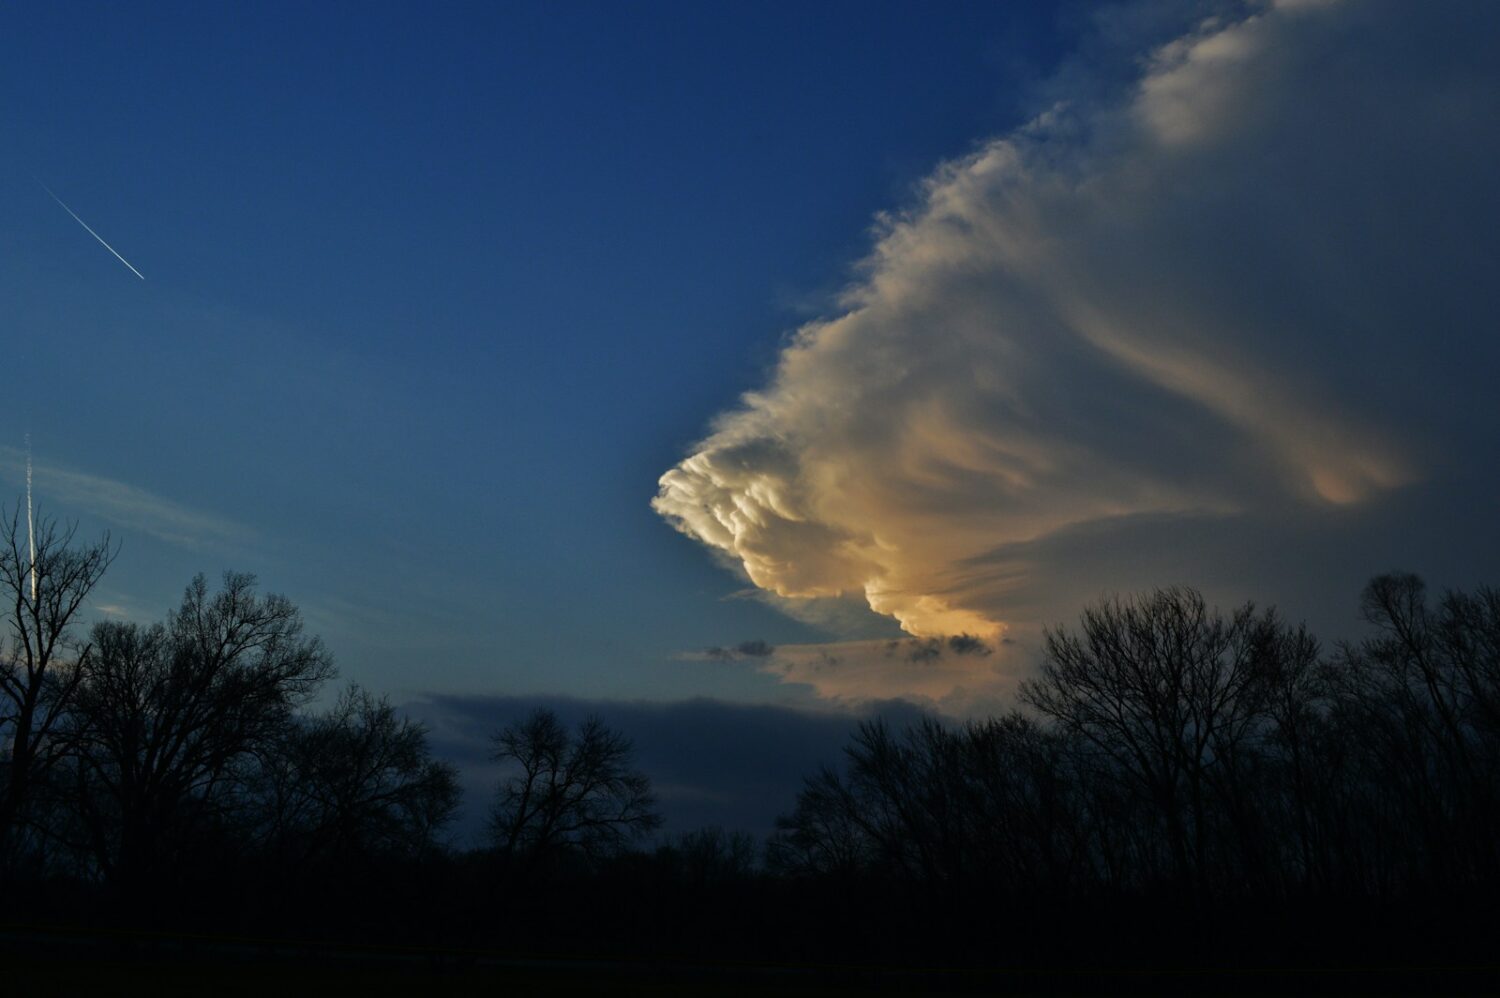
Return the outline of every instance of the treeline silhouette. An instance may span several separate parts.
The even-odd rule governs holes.
[[[647,777],[634,766],[630,743],[594,718],[571,730],[545,709],[494,733],[497,777],[488,845],[455,850],[442,837],[461,800],[454,769],[432,756],[424,729],[360,688],[349,685],[328,709],[312,707],[334,676],[331,658],[287,599],[258,593],[250,575],[228,574],[217,589],[197,577],[161,624],[78,620],[116,550],[43,520],[32,538],[13,516],[0,539],[0,586],[8,635],[0,670],[0,921],[9,926],[70,925],[446,947],[496,953],[1047,968],[1175,963],[1489,962],[1500,854],[1500,594],[1488,589],[1431,598],[1415,575],[1380,576],[1363,591],[1364,638],[1324,648],[1306,629],[1250,605],[1222,614],[1191,589],[1166,589],[1088,607],[1077,625],[1048,631],[1035,677],[1022,685],[1016,712],[971,723],[860,724],[842,758],[810,776],[769,841],[711,828],[651,841],[661,822]]]
[[[1500,593],[1448,593],[1434,608],[1415,575],[1389,575],[1371,581],[1361,602],[1372,636],[1324,655],[1312,634],[1249,606],[1222,616],[1190,589],[1169,589],[1088,608],[1079,627],[1048,632],[1038,677],[1021,684],[1020,699],[1031,711],[952,728],[932,720],[898,734],[879,722],[860,727],[843,771],[827,769],[809,782],[772,846],[777,865],[821,877],[852,873],[1000,891],[1165,892],[1197,900],[1339,895],[1372,899],[1493,884],[1500,864]]]
[[[1309,632],[1248,605],[1226,615],[1209,608],[1199,593],[1176,587],[1085,609],[1079,627],[1048,631],[1037,676],[1020,686],[1021,712],[956,727],[928,720],[899,733],[878,722],[860,726],[842,768],[827,768],[809,780],[770,846],[771,867],[823,883],[884,884],[966,914],[1003,903],[1069,920],[1067,936],[1123,957],[1178,947],[1219,959],[1313,960],[1332,955],[1385,962],[1416,957],[1492,961],[1500,847],[1500,592],[1449,593],[1433,604],[1416,575],[1376,577],[1361,595],[1369,636],[1325,650]],[[1008,938],[1032,938],[1041,952],[1057,952],[1058,937],[1025,916],[1008,920]]]

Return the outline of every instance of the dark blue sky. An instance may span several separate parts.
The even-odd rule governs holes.
[[[122,542],[94,612],[158,619],[196,571],[248,570],[298,603],[350,678],[413,703],[428,695],[808,704],[905,698],[959,714],[994,709],[1035,663],[1040,632],[1104,593],[1188,583],[1219,603],[1274,602],[1330,639],[1350,635],[1363,581],[1393,567],[1424,572],[1436,588],[1496,581],[1499,411],[1490,403],[1500,307],[1500,85],[1494,3],[1130,0],[1116,4],[72,4],[13,5],[0,18],[0,301],[8,402],[0,416],[0,488],[18,497],[29,429],[42,509]],[[45,195],[40,180],[147,277],[139,281]]]
[[[303,605],[350,675],[379,688],[648,695],[780,696],[772,682],[737,669],[674,660],[677,651],[746,639],[815,640],[820,634],[748,600],[723,600],[741,586],[647,508],[659,475],[705,432],[712,413],[761,380],[781,341],[849,279],[876,211],[906,203],[935,163],[1019,122],[1033,87],[1068,49],[1077,20],[1047,4],[886,4],[262,5],[57,3],[9,8],[0,48],[5,150],[0,161],[0,285],[11,401],[0,418],[0,441],[17,449],[30,426],[43,509],[113,531],[124,547],[100,603],[146,618],[161,614],[193,572],[247,567]],[[33,173],[148,277],[138,282],[40,191]],[[65,472],[91,480],[60,489]]]

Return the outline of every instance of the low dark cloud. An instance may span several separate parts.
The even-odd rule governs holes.
[[[769,657],[775,653],[775,647],[764,640],[756,639],[742,642],[733,647],[714,646],[705,650],[704,655],[710,659],[718,661],[733,661],[745,658],[764,659]]]
[[[954,655],[983,657],[991,653],[991,646],[980,638],[967,634],[958,634],[942,639],[938,638],[910,639],[903,641],[894,640],[887,643],[887,652],[905,651],[905,657],[911,662],[930,662],[941,658],[946,650]]]
[[[433,694],[403,705],[404,713],[427,724],[434,753],[458,767],[466,794],[464,812],[454,833],[461,843],[478,842],[483,835],[488,806],[502,770],[492,759],[491,734],[542,706],[553,710],[570,726],[593,714],[632,740],[638,765],[651,777],[665,819],[664,834],[675,834],[712,824],[762,835],[772,830],[776,816],[790,811],[804,778],[824,765],[837,763],[858,722],[878,716],[900,725],[922,716],[918,708],[900,701],[867,704],[857,711],[815,711],[770,705],[745,705],[701,698],[669,702],[588,700],[556,696],[470,696]]]
[[[985,642],[974,636],[966,634],[952,635],[947,640],[948,647],[956,654],[984,656],[990,654],[991,649]]]
[[[918,662],[932,661],[941,656],[941,643],[937,637],[909,643],[911,647],[906,656],[909,661]],[[891,641],[891,647],[899,647],[898,643]]]

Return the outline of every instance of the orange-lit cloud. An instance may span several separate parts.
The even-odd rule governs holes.
[[[1129,85],[1081,87],[1021,129],[935,171],[910,211],[882,219],[877,243],[835,315],[799,329],[765,388],[748,394],[682,462],[662,476],[654,508],[684,533],[727,555],[756,586],[789,601],[854,595],[916,637],[1035,635],[1040,624],[1069,618],[1078,607],[1059,598],[1129,587],[1143,564],[1178,566],[1181,574],[1155,582],[1196,582],[1206,556],[1174,550],[1192,525],[1211,524],[1219,559],[1260,560],[1275,523],[1333,525],[1431,476],[1443,419],[1413,406],[1400,378],[1464,376],[1447,346],[1414,355],[1412,317],[1432,308],[1484,315],[1474,288],[1424,258],[1461,240],[1494,246],[1483,220],[1465,217],[1463,200],[1488,187],[1486,157],[1500,104],[1495,74],[1445,50],[1408,58],[1399,44],[1413,23],[1461,41],[1462,19],[1434,25],[1419,5],[1303,2],[1249,4],[1238,17],[1205,20],[1147,55]],[[768,670],[833,697],[913,694],[937,700],[969,687],[1002,688],[993,663],[960,657],[925,673],[881,656],[873,646],[836,662],[783,650]],[[1109,547],[1152,554],[1131,564],[1110,562]]]

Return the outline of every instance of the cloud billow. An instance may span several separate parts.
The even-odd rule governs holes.
[[[837,316],[802,327],[782,353],[770,383],[717,420],[712,433],[662,479],[653,507],[683,532],[732,558],[757,587],[790,599],[856,594],[918,638],[967,634],[992,643],[1009,628],[1072,615],[1063,599],[1133,579],[1101,557],[1118,534],[1138,551],[1170,550],[1183,525],[1211,523],[1215,555],[1273,584],[1263,545],[1291,542],[1296,530],[1351,531],[1404,491],[1442,481],[1498,436],[1481,368],[1495,364],[1497,188],[1491,173],[1499,147],[1500,77],[1486,52],[1500,22],[1494,6],[1299,1],[1249,5],[1196,23],[1143,58],[1137,79],[1114,89],[1079,80],[1025,127],[935,171],[909,212],[881,219],[875,246]],[[1177,579],[1192,581],[1198,563],[1183,555]],[[1489,488],[1489,477],[1469,475],[1466,487]]]

